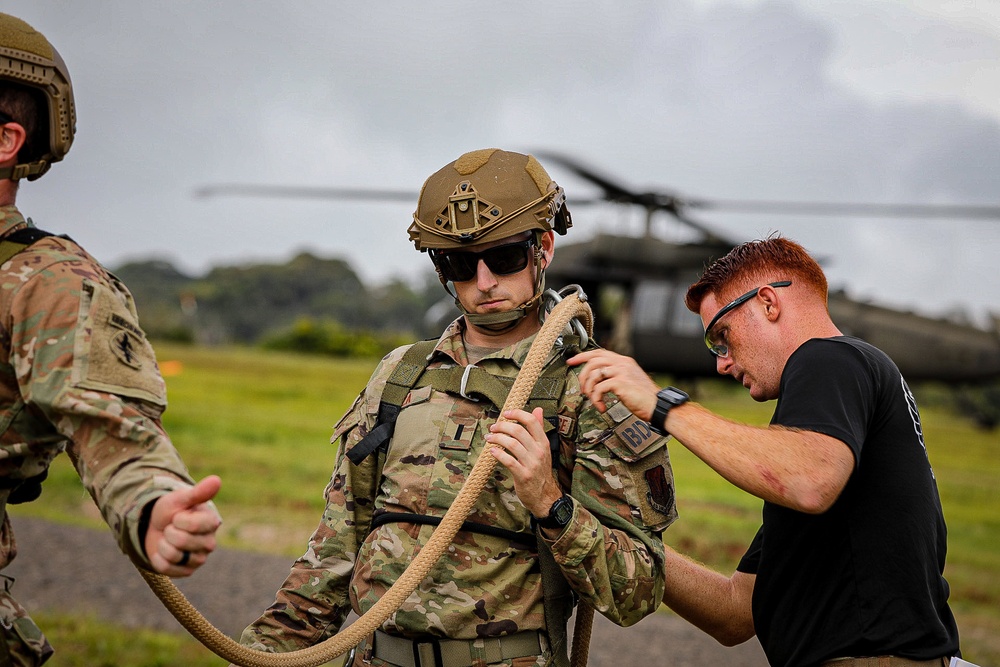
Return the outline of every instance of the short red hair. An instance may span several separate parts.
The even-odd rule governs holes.
[[[773,236],[766,239],[756,240],[740,244],[706,268],[699,280],[690,286],[686,294],[685,305],[693,312],[699,312],[702,301],[710,292],[722,301],[752,287],[786,279],[810,286],[826,301],[828,286],[824,271],[801,245],[789,239],[778,236]]]

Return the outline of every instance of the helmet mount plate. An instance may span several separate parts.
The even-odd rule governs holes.
[[[466,180],[459,183],[450,197],[446,208],[440,212],[435,221],[438,227],[462,238],[475,238],[480,230],[490,226],[502,216],[502,209],[490,202],[480,197],[472,183]]]

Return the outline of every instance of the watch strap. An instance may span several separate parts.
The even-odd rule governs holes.
[[[660,435],[664,436],[668,434],[664,427],[665,422],[667,415],[671,409],[687,402],[690,399],[687,393],[675,387],[670,386],[660,390],[657,394],[657,398],[655,407],[649,423],[651,429]]]
[[[543,518],[533,520],[537,525],[546,528],[562,528],[566,526],[572,517],[573,500],[568,494],[564,494],[560,498],[555,501],[551,507],[547,516]],[[569,511],[565,511],[568,505]]]

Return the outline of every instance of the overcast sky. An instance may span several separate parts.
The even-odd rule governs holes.
[[[41,180],[23,185],[17,203],[43,229],[68,233],[111,267],[132,259],[162,258],[195,275],[215,265],[286,260],[301,250],[346,258],[365,280],[417,276],[430,262],[407,242],[406,230],[423,179],[467,150],[493,146],[524,151],[547,149],[570,154],[635,187],[669,190],[693,197],[925,203],[1000,204],[1000,3],[991,1],[857,0],[782,2],[691,0],[625,3],[608,1],[388,2],[349,3],[242,0],[152,2],[52,0],[4,0],[3,10],[29,21],[55,44],[71,69],[76,95],[79,131],[70,155]],[[779,230],[824,258],[831,283],[863,298],[937,315],[963,306],[977,316],[1000,311],[1000,222],[806,218],[702,213],[699,218],[740,242]],[[413,203],[369,204],[287,199],[194,198],[199,186],[232,182],[295,185],[381,187],[414,191]],[[566,187],[575,222],[571,238],[635,229],[637,217],[610,207],[572,209],[573,197],[594,194],[586,184],[552,165],[549,174]],[[673,239],[679,231],[664,218],[658,232]]]

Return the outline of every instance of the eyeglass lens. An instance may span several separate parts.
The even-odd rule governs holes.
[[[729,353],[728,345],[724,331],[717,334],[713,331],[716,323],[725,315],[755,297],[762,287],[758,287],[738,297],[719,310],[710,322],[705,331],[705,343],[713,355],[720,357],[727,357]],[[769,282],[768,286],[775,288],[790,286],[792,281],[786,281]]]
[[[433,255],[435,262],[446,280],[457,282],[467,281],[475,277],[480,258],[494,275],[507,275],[520,272],[527,267],[531,248],[534,244],[533,238],[524,241],[497,246],[479,252],[467,251],[453,251]]]

